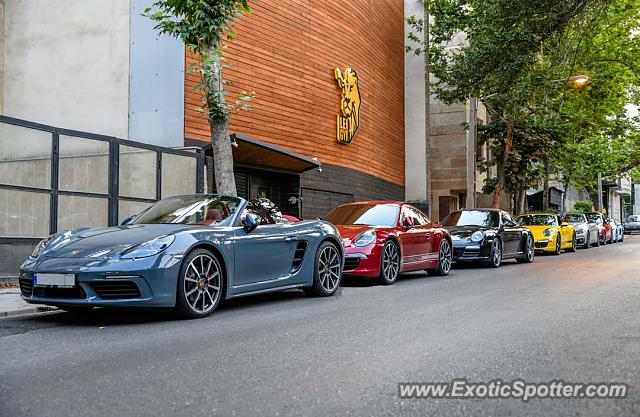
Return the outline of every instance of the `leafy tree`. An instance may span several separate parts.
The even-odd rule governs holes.
[[[586,213],[591,212],[593,207],[593,203],[591,201],[587,200],[579,200],[574,203],[573,211],[582,213]]]
[[[540,139],[552,142],[557,140],[557,135],[552,132],[555,123],[548,124],[550,119],[538,116],[532,123],[527,120],[540,110],[530,105],[533,97],[542,97],[541,102],[548,100],[547,89],[559,90],[549,72],[541,71],[540,54],[544,45],[563,32],[578,17],[595,11],[602,2],[595,0],[525,0],[516,2],[509,0],[429,0],[433,21],[430,27],[430,67],[436,78],[433,89],[439,99],[446,103],[461,102],[470,97],[479,97],[490,110],[494,126],[487,128],[487,132],[493,132],[492,142],[496,149],[494,162],[497,168],[497,177],[494,182],[486,185],[494,192],[493,206],[498,207],[507,185],[507,175],[518,165],[514,159],[514,134],[520,130],[527,139],[523,143],[529,147]],[[407,21],[417,31],[423,31],[424,20],[414,18]],[[465,40],[458,45],[452,45],[451,40],[464,34]],[[522,126],[533,126],[536,130],[525,135]],[[559,78],[568,78],[571,70],[564,65],[567,74]],[[525,176],[530,174],[518,167]],[[499,135],[494,128],[501,128]]]
[[[249,11],[248,0],[159,0],[154,3],[152,8],[147,8],[144,13],[158,24],[154,27],[162,34],[169,34],[182,40],[186,46],[199,55],[202,64],[194,70],[202,75],[203,82],[199,87],[203,89],[210,127],[213,152],[214,170],[217,192],[235,196],[237,194],[233,169],[233,158],[228,126],[228,114],[229,106],[225,99],[225,82],[222,77],[222,52],[221,43],[223,39],[234,40],[234,32],[230,24],[244,13]],[[239,96],[239,100],[250,100],[248,95]]]

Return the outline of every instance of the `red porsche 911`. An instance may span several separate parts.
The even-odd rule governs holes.
[[[424,213],[412,206],[402,202],[372,201],[341,205],[330,212],[324,219],[338,226],[343,241],[345,256],[344,273],[348,275],[375,278],[382,284],[389,285],[395,282],[399,272],[425,270],[431,275],[447,275],[451,269],[452,259],[451,239],[448,233],[441,225],[432,223]]]

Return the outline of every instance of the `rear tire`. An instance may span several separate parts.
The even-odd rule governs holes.
[[[534,244],[533,237],[529,235],[527,238],[527,242],[526,242],[524,250],[524,255],[521,257],[515,259],[519,263],[532,263],[535,257],[535,248]]]
[[[452,250],[451,245],[447,239],[443,238],[440,243],[440,246],[438,254],[438,258],[439,262],[437,268],[427,269],[428,275],[433,276],[447,276],[450,271],[452,263]]]
[[[341,280],[343,263],[338,248],[332,243],[328,241],[324,241],[319,246],[315,256],[313,284],[311,287],[304,288],[305,293],[312,296],[321,297],[325,297],[332,296],[336,292],[340,285]]]

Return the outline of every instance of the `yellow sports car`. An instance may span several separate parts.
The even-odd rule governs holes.
[[[527,228],[532,232],[535,243],[535,251],[550,252],[558,256],[563,249],[574,253],[576,249],[576,233],[574,227],[568,223],[562,221],[558,215],[549,213],[530,213],[519,216],[517,219],[518,224]]]

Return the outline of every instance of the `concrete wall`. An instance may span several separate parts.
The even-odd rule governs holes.
[[[424,56],[413,53],[407,53],[404,57],[405,70],[404,77],[405,151],[405,200],[410,201],[427,201],[426,146],[425,103],[425,73]],[[414,15],[423,16],[423,5],[415,0],[404,0],[404,10],[405,18]],[[414,44],[406,39],[411,29],[405,23],[405,43],[414,48],[422,48],[422,45]]]
[[[47,0],[5,0],[5,40],[4,103],[3,114],[47,124],[126,138],[128,134],[129,45],[129,0]]]
[[[154,27],[156,23],[142,14],[144,8],[152,6],[154,0],[131,0],[130,81],[129,104],[129,139],[164,146],[178,147],[184,145],[184,74],[185,48],[181,40],[167,35],[159,35]]]
[[[3,96],[4,74],[4,60],[5,38],[5,15],[4,11],[5,5],[5,0],[0,0],[0,114],[4,113],[3,112]]]

